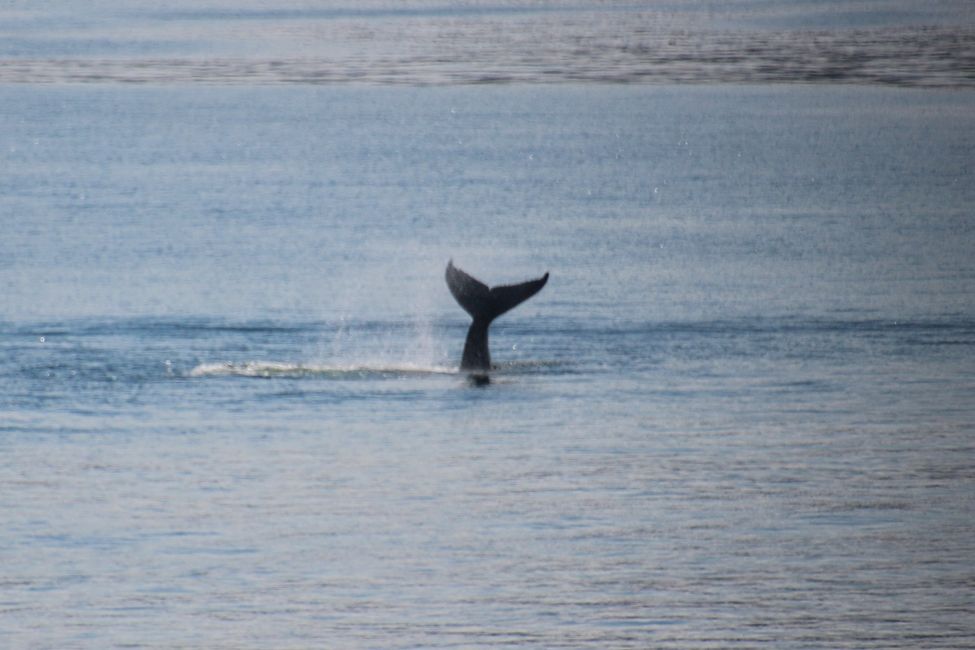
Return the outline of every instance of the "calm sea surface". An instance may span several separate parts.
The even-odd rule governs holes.
[[[922,87],[975,87],[975,11],[970,0],[667,0],[464,0],[358,0],[344,3],[315,0],[173,0],[135,3],[124,0],[86,0],[83,12],[75,0],[15,1],[0,4],[0,83],[206,82],[212,84],[364,84],[602,83],[861,83]]]
[[[388,83],[284,83],[259,71],[228,84],[217,76],[171,76],[175,62],[198,65],[188,40],[157,59],[160,29],[172,24],[290,25],[296,30],[345,19],[382,29],[405,21],[576,20],[581,9],[261,13],[257,2],[240,19],[176,8],[158,22],[119,14],[117,3],[94,3],[96,17],[129,21],[131,41],[115,52],[111,40],[71,40],[107,25],[66,14],[20,14],[22,52],[7,52],[0,68],[0,648],[969,648],[975,645],[975,90],[905,89],[872,85],[466,84],[445,63],[432,89],[420,78]],[[442,278],[448,259],[488,284],[552,275],[543,291],[492,327],[492,383],[478,387],[456,370],[468,322]],[[773,11],[711,17],[737,30],[778,34]],[[914,30],[910,14],[864,14],[870,30]],[[125,86],[111,71],[159,77],[152,83]],[[88,61],[99,79],[67,78]],[[10,56],[28,62],[12,80]],[[608,7],[607,22],[634,10]]]

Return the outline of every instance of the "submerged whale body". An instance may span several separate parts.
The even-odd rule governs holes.
[[[472,320],[466,339],[460,366],[461,370],[486,371],[492,367],[488,343],[488,329],[493,320],[534,295],[543,288],[549,277],[548,273],[537,279],[514,285],[504,285],[491,288],[454,266],[451,259],[447,266],[445,277],[449,290],[462,308],[471,315]]]

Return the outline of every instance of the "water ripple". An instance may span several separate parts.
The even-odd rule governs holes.
[[[79,53],[77,43],[46,49],[71,55],[42,57],[45,47],[33,46],[0,54],[0,83],[133,83],[430,85],[592,83],[819,83],[872,84],[917,87],[975,87],[975,27],[964,25],[901,25],[846,29],[805,29],[755,30],[705,25],[689,16],[648,11],[558,12],[510,12],[357,15],[327,17],[270,13],[222,21],[205,15],[170,19],[177,24],[157,35],[158,45],[96,47]],[[178,40],[180,32],[199,37],[200,30],[216,43],[205,48],[198,43],[180,48],[165,44]],[[177,55],[159,56],[167,47]]]

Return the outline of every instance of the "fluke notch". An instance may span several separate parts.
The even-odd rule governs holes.
[[[461,307],[471,315],[472,321],[467,336],[460,366],[461,370],[484,371],[491,369],[491,361],[488,342],[488,332],[491,321],[534,295],[543,288],[550,275],[546,272],[541,278],[514,285],[502,285],[491,288],[453,265],[452,260],[447,265],[445,276],[448,288]]]

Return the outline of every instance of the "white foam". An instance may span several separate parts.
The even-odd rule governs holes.
[[[244,362],[238,363],[227,362],[223,363],[205,363],[197,365],[189,373],[190,377],[232,376],[265,378],[278,377],[329,377],[338,378],[375,375],[428,375],[455,374],[459,371],[455,368],[405,363],[360,363],[338,364],[309,364],[278,362]]]

